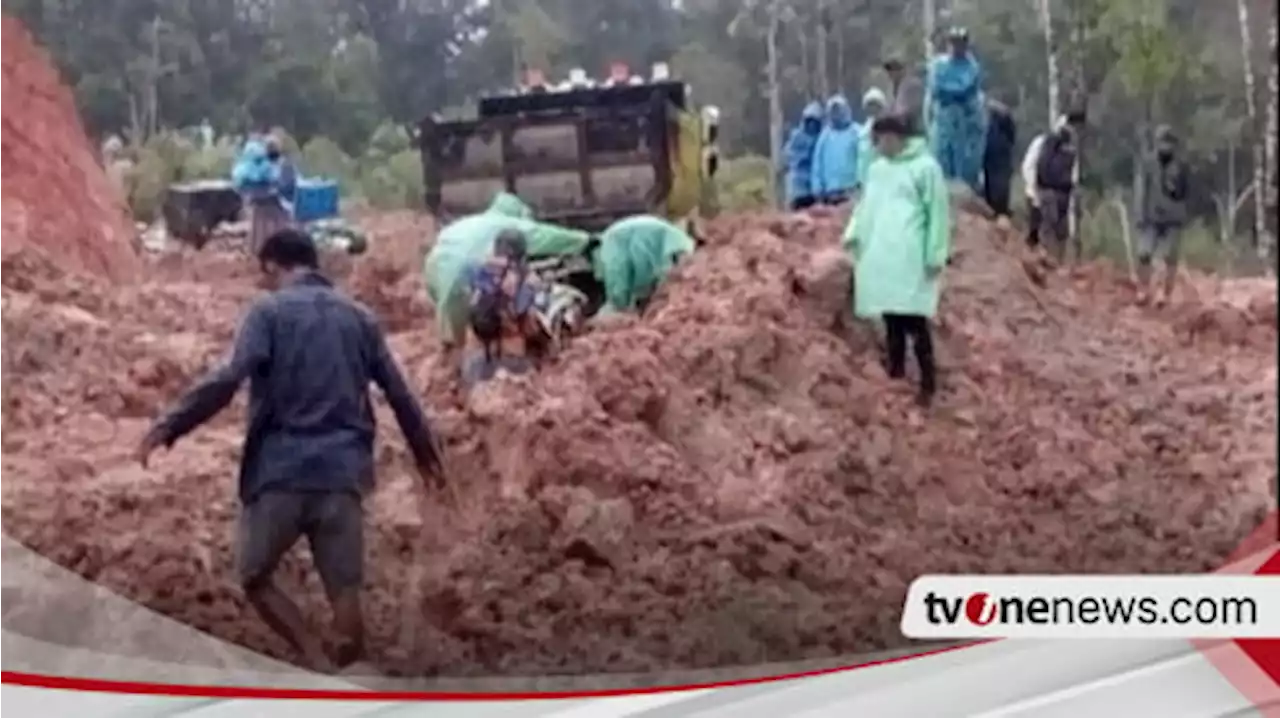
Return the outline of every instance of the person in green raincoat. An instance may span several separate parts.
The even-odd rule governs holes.
[[[435,306],[439,334],[447,351],[460,348],[466,336],[469,304],[469,273],[472,267],[484,262],[492,252],[495,241],[504,230],[515,230],[526,238],[529,256],[565,255],[586,252],[590,238],[588,233],[534,220],[532,209],[514,194],[498,193],[484,212],[459,218],[443,229],[424,261],[424,281],[429,300]]]
[[[604,285],[606,302],[603,312],[624,312],[642,309],[680,259],[694,251],[695,241],[680,228],[658,217],[647,215],[638,215],[615,222],[602,233],[593,261],[595,278]]]
[[[948,259],[950,244],[949,192],[942,170],[923,138],[911,136],[908,122],[895,114],[877,119],[872,127],[878,156],[868,168],[865,191],[843,235],[843,245],[855,261],[855,313],[864,318],[882,317],[886,329],[888,354],[886,368],[891,378],[904,378],[906,345],[910,339],[922,374],[918,402],[928,406],[937,391],[936,371],[930,325],[939,304],[939,278]]]

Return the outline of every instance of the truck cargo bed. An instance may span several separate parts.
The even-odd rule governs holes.
[[[420,138],[428,210],[445,220],[483,210],[498,191],[512,192],[531,205],[541,219],[592,229],[624,216],[647,212],[661,212],[672,183],[670,158],[676,108],[667,87],[616,88],[492,99],[488,102],[509,102],[507,106],[484,105],[490,115],[471,120],[437,122],[429,119],[422,122]],[[537,103],[542,96],[557,100],[546,107]],[[624,89],[629,103],[620,101]],[[502,109],[516,114],[495,114]]]

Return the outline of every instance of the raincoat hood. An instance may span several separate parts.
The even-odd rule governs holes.
[[[242,149],[240,159],[246,161],[257,161],[266,159],[267,153],[266,145],[262,140],[253,139],[246,142]]]
[[[863,109],[867,110],[874,105],[878,105],[883,108],[887,108],[889,103],[886,94],[878,88],[873,87],[863,95],[861,104]]]
[[[889,160],[893,162],[901,162],[914,160],[929,152],[928,143],[926,139],[921,137],[913,137],[906,140],[902,150],[898,155]]]
[[[807,133],[816,135],[821,129],[824,113],[822,105],[816,101],[808,103],[803,111],[801,125]]]
[[[495,196],[486,212],[504,216],[523,219],[533,219],[533,210],[515,195],[505,192],[501,192]]]
[[[829,99],[826,106],[828,119],[833,127],[840,129],[848,127],[852,122],[852,115],[849,103],[843,95],[835,95]]]

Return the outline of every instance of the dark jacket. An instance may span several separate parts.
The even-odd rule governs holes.
[[[1015,144],[1017,140],[1016,125],[1011,113],[1008,108],[1000,107],[992,107],[988,113],[987,141],[985,146],[984,165],[989,168],[1011,171],[1014,163]]]
[[[1038,189],[1068,194],[1074,190],[1074,176],[1076,153],[1070,141],[1058,135],[1052,134],[1046,136],[1037,162],[1036,183]]]
[[[1188,171],[1184,162],[1175,156],[1164,161],[1154,155],[1145,163],[1139,221],[1143,226],[1154,225],[1179,226],[1187,222]]]
[[[255,302],[243,320],[230,359],[198,382],[152,430],[166,447],[215,415],[231,401],[243,380],[250,380],[248,423],[239,479],[240,499],[247,504],[266,489],[366,492],[373,485],[375,420],[368,394],[370,381],[382,389],[416,459],[427,464],[438,460],[428,422],[391,355],[377,321],[369,310],[342,294],[318,273],[308,273],[284,288]]]

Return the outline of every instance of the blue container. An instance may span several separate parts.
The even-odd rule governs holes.
[[[339,189],[336,181],[313,178],[303,178],[297,182],[294,204],[294,218],[296,222],[303,223],[339,217]]]

